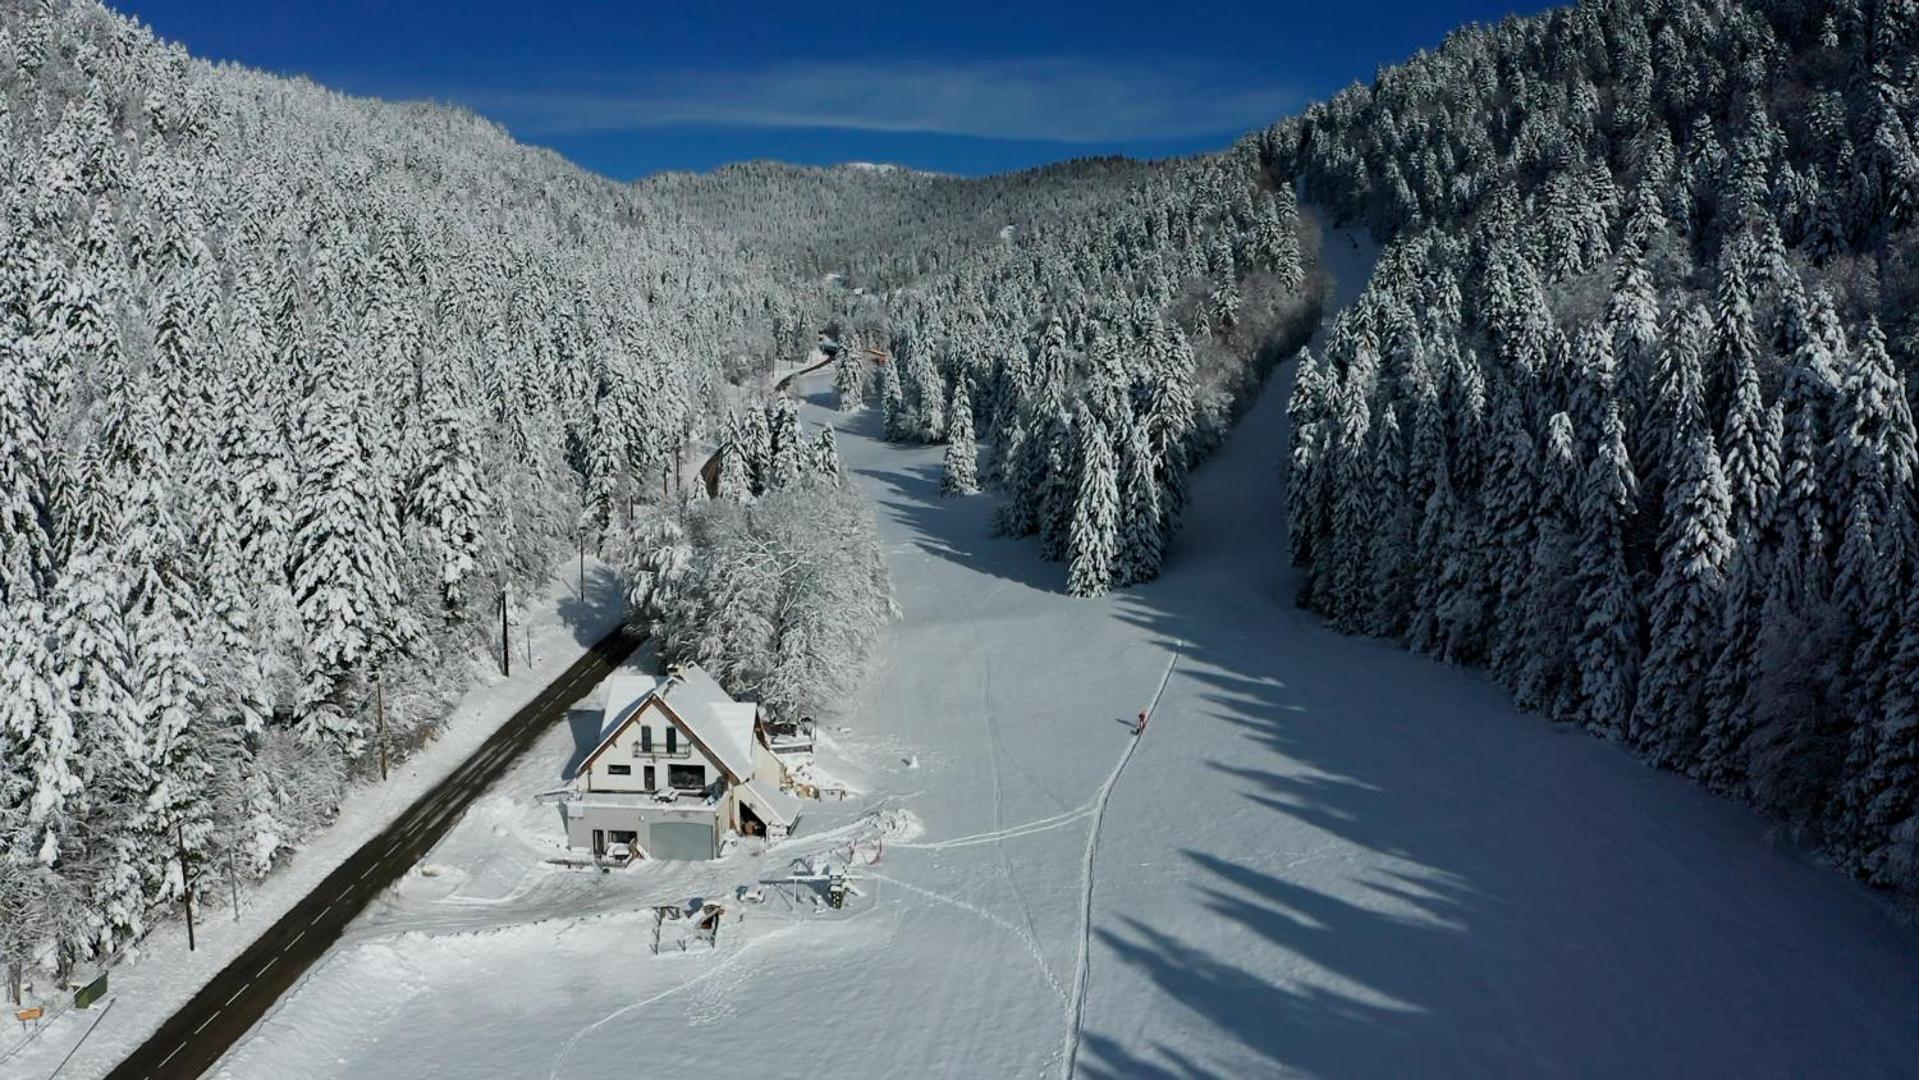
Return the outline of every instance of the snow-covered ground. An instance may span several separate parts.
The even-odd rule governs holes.
[[[363,843],[381,831],[414,800],[454,770],[508,718],[616,626],[625,614],[617,575],[589,555],[584,564],[568,559],[542,594],[513,618],[510,639],[515,650],[512,678],[501,677],[494,662],[476,657],[473,664],[474,689],[465,695],[434,741],[397,767],[390,782],[354,788],[333,824],[290,856],[258,887],[240,891],[240,917],[236,922],[223,895],[199,911],[195,951],[188,952],[184,922],[161,923],[109,977],[112,1005],[59,1013],[40,1032],[18,1025],[0,1026],[0,1077],[45,1077],[79,1044],[60,1077],[102,1076],[141,1043],[181,1005]],[[99,1026],[79,1042],[97,1018]]]
[[[1374,642],[1336,636],[1296,608],[1272,466],[1284,447],[1287,369],[1195,482],[1194,501],[1163,580],[1095,602],[1063,595],[1064,567],[1038,561],[1034,543],[989,537],[990,498],[938,498],[939,448],[892,447],[875,440],[871,415],[835,417],[825,376],[811,376],[806,420],[841,424],[843,458],[875,503],[902,614],[867,689],[836,723],[822,763],[868,795],[811,807],[796,838],[708,864],[648,864],[604,875],[550,865],[561,832],[556,810],[531,798],[559,781],[596,720],[588,707],[532,754],[222,1064],[223,1077],[624,1077],[642,1075],[1054,1076],[1073,1055],[1079,1075],[1899,1075],[1919,1059],[1919,946],[1852,884],[1769,843],[1764,822],[1598,740],[1521,713],[1482,679]],[[865,894],[841,913],[771,900],[725,926],[716,947],[652,952],[653,904],[730,897],[735,887],[883,832],[884,859],[857,869]],[[1347,293],[1363,275],[1368,254],[1335,234],[1327,247]],[[1164,687],[1149,728],[1131,755],[1133,718]]]

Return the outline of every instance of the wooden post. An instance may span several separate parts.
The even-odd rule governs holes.
[[[377,733],[382,781],[388,780],[388,743],[386,729],[384,706],[383,677],[376,676],[376,701]]]
[[[508,627],[508,604],[506,587],[503,582],[501,591],[499,605],[501,644],[501,658],[503,676],[511,677],[510,643]]]
[[[183,823],[176,821],[176,836],[178,847],[178,855],[181,862],[186,923],[189,943],[189,952],[195,951],[195,933],[193,919],[191,877],[188,870],[188,857],[184,842]]]

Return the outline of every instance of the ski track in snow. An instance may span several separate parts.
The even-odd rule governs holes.
[[[1090,965],[1091,930],[1096,867],[1096,856],[1102,820],[1112,791],[1144,739],[1146,725],[1142,726],[1127,745],[1112,772],[1101,786],[1093,801],[1092,818],[1081,867],[1080,921],[1072,993],[1068,1003],[1062,1075],[1070,1080],[1076,1069],[1082,1029],[1086,989]],[[1178,663],[1179,654],[1177,644],[1160,683],[1143,715],[1150,722]]]

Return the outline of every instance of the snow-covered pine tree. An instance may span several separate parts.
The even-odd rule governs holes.
[[[824,479],[835,486],[840,486],[842,479],[842,465],[837,446],[835,431],[830,425],[823,425],[807,456],[807,471],[813,475]]]
[[[889,441],[899,441],[907,437],[910,420],[905,414],[905,401],[900,379],[899,362],[896,356],[881,367],[880,376],[881,385],[880,394],[884,437]]]
[[[766,409],[766,417],[770,443],[764,482],[768,489],[784,488],[797,480],[805,464],[805,451],[799,417],[792,398],[784,393],[777,393]]]
[[[1116,585],[1141,583],[1157,578],[1163,561],[1165,540],[1158,503],[1159,491],[1150,437],[1145,422],[1129,413],[1125,418],[1124,441],[1119,448],[1120,536],[1113,577]]]
[[[1072,509],[1068,543],[1068,591],[1077,597],[1091,597],[1104,594],[1113,582],[1119,544],[1119,486],[1113,452],[1104,429],[1083,404],[1073,423],[1078,435],[1078,488]]]
[[[55,866],[74,843],[86,811],[88,768],[56,657],[49,647],[50,631],[48,615],[37,597],[23,595],[0,612],[0,673],[8,690],[0,698],[0,792],[0,818],[14,835],[0,835],[0,844],[13,850],[0,852],[0,857]]]
[[[1701,777],[1720,787],[1737,781],[1739,749],[1751,727],[1749,689],[1757,680],[1762,617],[1769,575],[1766,560],[1776,544],[1775,522],[1780,478],[1782,412],[1764,405],[1756,366],[1749,356],[1731,355],[1731,401],[1720,440],[1727,475],[1732,546],[1726,577],[1725,612],[1717,651],[1707,678],[1706,724],[1702,734]]]
[[[471,440],[476,421],[471,413],[445,398],[433,407],[426,454],[409,488],[409,518],[434,569],[443,613],[455,622],[465,617],[471,603],[471,580],[481,571],[482,531],[493,517]]]
[[[1368,488],[1382,518],[1373,532],[1368,562],[1372,577],[1370,594],[1365,605],[1367,634],[1392,639],[1401,638],[1412,617],[1416,536],[1423,507],[1410,497],[1406,441],[1393,404],[1384,404],[1370,433]]]
[[[297,725],[304,739],[355,758],[364,749],[367,724],[354,702],[353,682],[378,663],[402,635],[399,573],[383,522],[391,495],[372,460],[374,441],[363,429],[370,412],[338,375],[324,377],[303,411],[298,441],[301,468],[292,549],[292,592],[306,636],[306,668]]]
[[[1036,511],[1041,557],[1051,561],[1063,561],[1069,557],[1070,532],[1079,488],[1079,437],[1075,430],[1073,415],[1063,405],[1055,409],[1046,428],[1043,448],[1035,458],[1040,464],[1040,471],[1034,478],[1038,492]]]
[[[748,454],[741,441],[741,432],[736,428],[719,450],[720,460],[716,494],[719,498],[735,502],[746,502],[753,498],[752,482]]]
[[[1577,613],[1571,644],[1578,682],[1573,714],[1593,729],[1613,738],[1623,737],[1629,729],[1639,670],[1640,611],[1625,551],[1636,506],[1637,486],[1626,444],[1626,428],[1616,406],[1608,404],[1596,452],[1586,469],[1579,508],[1580,524],[1573,574]]]
[[[52,541],[47,529],[48,506],[52,493],[46,436],[48,402],[41,381],[34,375],[40,360],[30,340],[20,339],[0,344],[0,602],[39,595],[52,566]]]
[[[70,557],[57,587],[52,630],[63,669],[63,686],[73,717],[75,739],[87,768],[87,795],[96,812],[87,821],[97,840],[88,853],[87,906],[91,915],[85,944],[109,951],[143,926],[139,841],[132,831],[132,816],[141,811],[142,782],[148,757],[130,633],[126,620],[128,601],[124,580],[104,554],[85,548]]]
[[[912,408],[912,436],[924,442],[936,442],[945,438],[946,424],[945,408],[946,384],[928,349],[916,348],[910,354],[911,374],[915,392]]]
[[[1583,488],[1578,440],[1569,413],[1561,412],[1549,416],[1539,458],[1540,482],[1534,544],[1525,593],[1528,607],[1521,627],[1526,639],[1514,682],[1515,699],[1523,706],[1560,718],[1570,716],[1578,676],[1571,647],[1578,622],[1578,596],[1574,589],[1577,510]]]
[[[963,376],[955,382],[951,406],[949,410],[948,440],[943,458],[941,492],[945,495],[969,495],[979,491],[977,471],[978,452],[973,430],[973,411],[970,398],[969,380]]]
[[[834,384],[839,412],[852,412],[865,404],[866,382],[865,373],[855,350],[849,345],[842,345],[834,361]]]
[[[1000,486],[1008,497],[995,513],[994,530],[1000,535],[1015,537],[1031,535],[1038,529],[1040,490],[1044,477],[1045,430],[1043,424],[1035,423],[1029,432],[1029,416],[1017,415],[1002,431],[1002,442],[997,456],[1002,463]]]
[[[146,856],[142,868],[148,902],[166,905],[188,895],[190,867],[180,865],[182,853],[189,859],[205,849],[212,834],[211,788],[221,732],[213,725],[198,722],[205,686],[204,677],[192,659],[184,628],[163,605],[134,620],[133,649],[144,744],[144,788],[137,823]]]
[[[748,407],[739,426],[737,443],[743,452],[742,456],[752,481],[752,493],[757,496],[769,491],[772,476],[773,436],[768,409]]]
[[[625,425],[620,415],[620,396],[614,393],[600,392],[593,405],[592,422],[587,434],[583,523],[597,548],[604,543],[606,535],[616,522],[623,519],[628,502],[628,456]]]
[[[1288,401],[1290,454],[1285,466],[1287,481],[1287,513],[1289,525],[1289,558],[1296,567],[1311,564],[1313,547],[1324,532],[1329,511],[1320,472],[1328,433],[1325,428],[1329,395],[1328,374],[1308,349],[1301,349],[1293,388]]]
[[[1666,766],[1684,769],[1693,768],[1704,717],[1704,682],[1718,644],[1723,609],[1724,573],[1733,546],[1730,530],[1731,501],[1712,435],[1696,426],[1684,459],[1668,491],[1660,555],[1660,572],[1649,601],[1649,644],[1629,731],[1631,740]]]

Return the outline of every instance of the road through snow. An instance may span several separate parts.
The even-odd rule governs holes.
[[[1217,457],[1197,471],[1193,500],[1162,580],[1092,602],[1064,596],[1064,567],[1039,561],[1032,543],[990,537],[991,498],[939,498],[940,448],[885,445],[870,414],[838,417],[823,375],[803,381],[808,423],[835,422],[848,471],[873,499],[902,614],[865,690],[829,728],[829,765],[876,802],[911,813],[922,831],[888,840],[855,911],[815,915],[754,908],[711,952],[650,956],[648,903],[715,895],[782,867],[790,848],[708,864],[655,864],[612,876],[557,872],[535,857],[559,832],[550,810],[529,807],[577,748],[560,733],[428,857],[456,873],[399,887],[225,1064],[224,1075],[395,1078],[550,1075],[571,1080],[734,1071],[750,1075],[1057,1077],[1067,1070],[1076,982],[1085,992],[1077,1076],[1454,1075],[1899,1075],[1919,1059],[1919,948],[1855,885],[1768,842],[1764,822],[1601,741],[1522,713],[1483,679],[1374,642],[1335,635],[1294,607],[1274,465],[1284,450],[1287,365]],[[836,845],[871,803],[812,805],[792,845]],[[1158,712],[1108,796],[1091,864],[1085,857],[1100,792],[1163,678]],[[1333,236],[1348,294],[1365,266]]]

